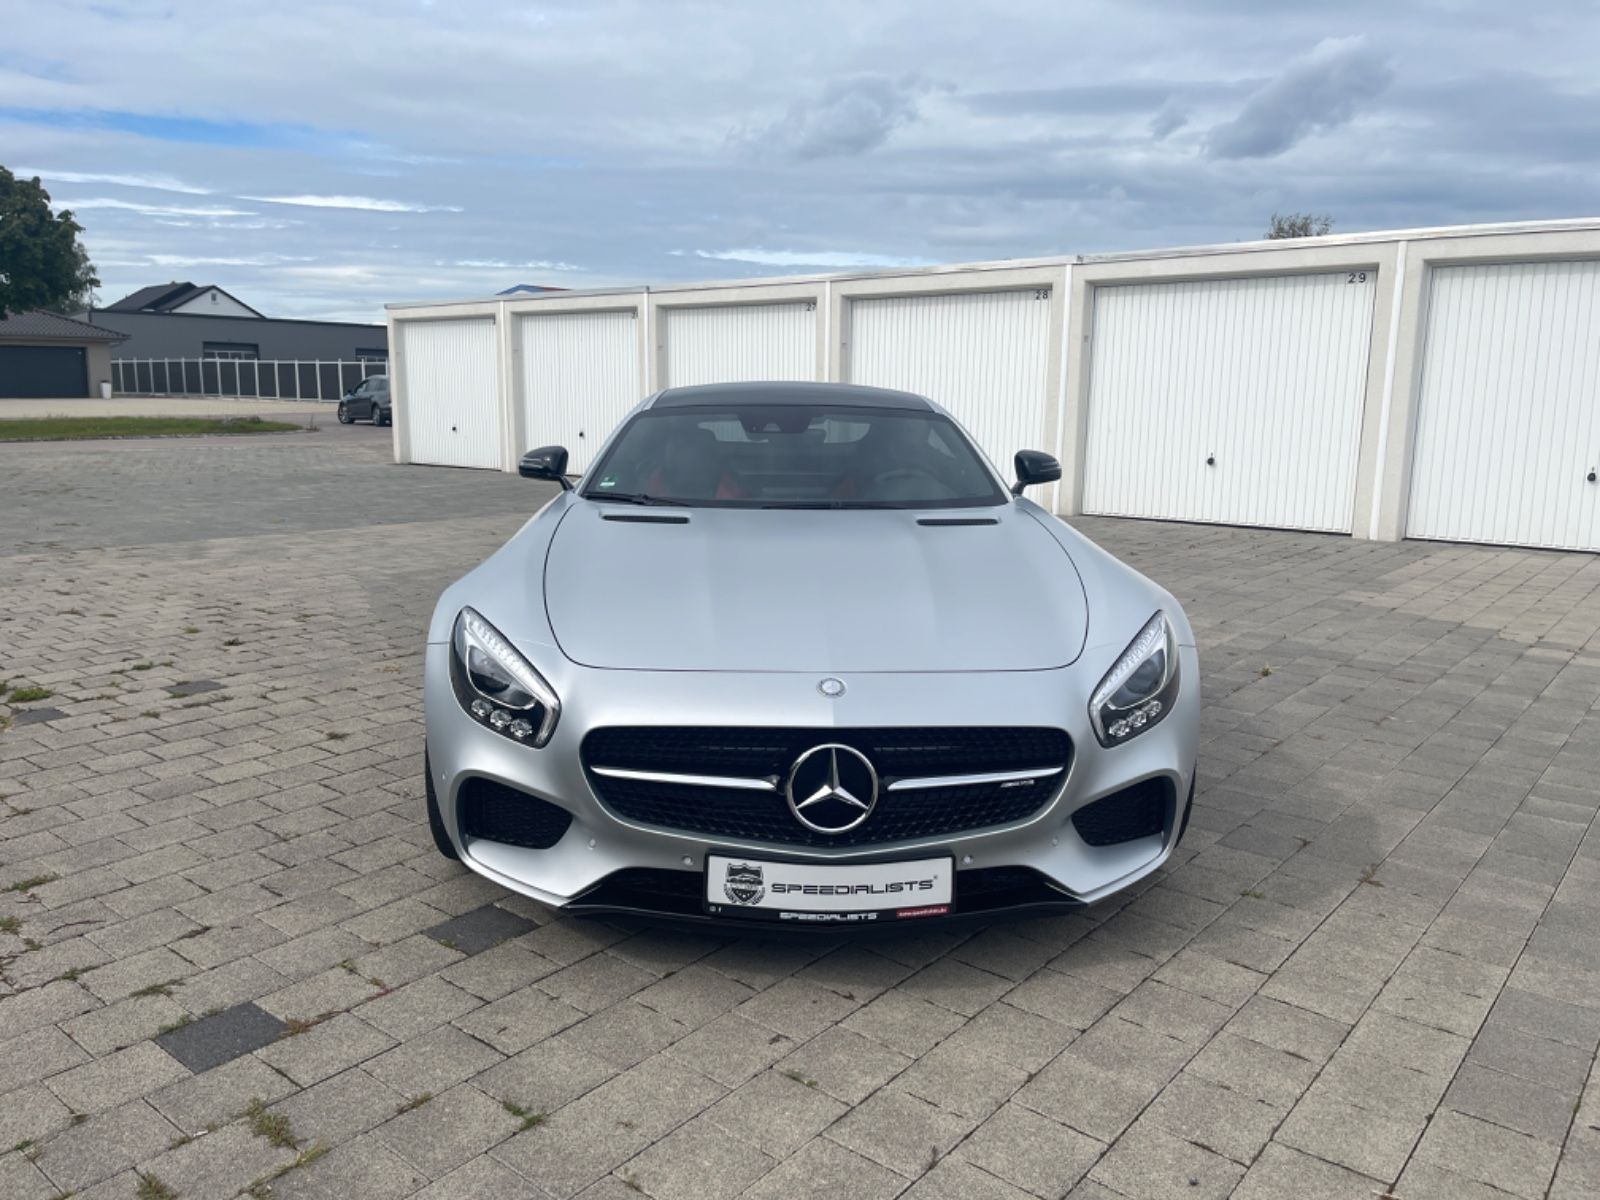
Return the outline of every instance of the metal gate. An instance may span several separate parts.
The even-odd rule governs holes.
[[[1048,407],[1050,290],[1044,287],[1017,290],[857,299],[850,303],[850,351],[847,365],[850,382],[901,389],[929,397],[948,409],[967,429],[1000,472],[1009,479],[1017,449],[1055,450],[1045,443]]]
[[[1431,274],[1409,501],[1407,536],[1600,551],[1600,262],[1555,261],[1438,267]]]
[[[521,316],[517,318],[521,361],[523,426],[528,446],[517,447],[519,454],[538,445],[561,444],[569,449],[569,472],[577,474],[587,469],[597,448],[641,397],[637,315],[635,310]]]
[[[498,386],[495,324],[492,317],[408,322],[398,325],[405,375],[399,410],[409,439],[410,460],[414,463],[489,468],[502,467],[502,426]]]
[[[1091,513],[1350,533],[1377,272],[1363,269],[1316,274],[1105,286],[1094,289],[1083,509]]]
[[[660,308],[663,386],[763,380],[816,380],[816,314],[814,301],[790,303]]]

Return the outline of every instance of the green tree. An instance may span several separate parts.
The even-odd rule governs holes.
[[[1332,216],[1307,213],[1282,214],[1274,213],[1270,220],[1270,226],[1265,236],[1268,240],[1312,237],[1325,235],[1331,231],[1334,222]]]
[[[70,211],[51,212],[49,197],[38,178],[19,180],[5,167],[0,167],[0,317],[34,308],[66,312],[85,306],[99,282],[88,256],[77,237],[83,232]]]

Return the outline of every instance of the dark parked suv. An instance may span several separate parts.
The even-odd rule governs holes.
[[[389,382],[386,375],[372,375],[349,391],[339,403],[337,414],[340,423],[348,424],[358,419],[369,419],[376,425],[382,426],[389,425],[392,421]]]

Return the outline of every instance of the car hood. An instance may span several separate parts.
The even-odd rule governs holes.
[[[1067,665],[1079,656],[1087,634],[1087,601],[1070,556],[1033,515],[1014,505],[978,510],[774,510],[649,508],[578,502],[566,511],[544,561],[544,593],[550,626],[563,653],[579,664],[604,669],[837,672],[983,671],[1043,669]]]

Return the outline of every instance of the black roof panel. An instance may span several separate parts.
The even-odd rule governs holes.
[[[669,388],[657,394],[651,408],[697,407],[733,404],[787,406],[816,405],[850,406],[928,411],[932,406],[926,398],[899,390],[835,383],[793,382],[741,382]]]

